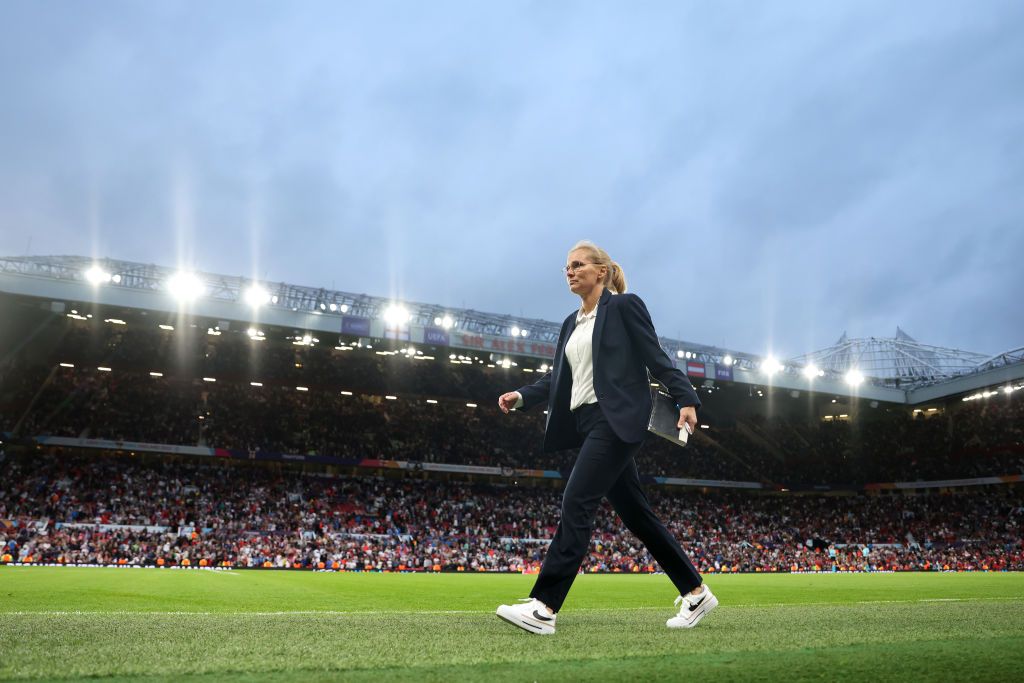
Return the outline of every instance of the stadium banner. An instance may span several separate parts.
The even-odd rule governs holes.
[[[551,478],[558,479],[562,478],[562,474],[556,470],[523,469],[516,468],[511,471],[517,476],[539,478]]]
[[[723,366],[715,365],[715,380],[733,381],[733,371],[731,366]]]
[[[416,470],[457,473],[480,474],[509,477],[554,478],[562,478],[561,472],[553,470],[547,470],[501,467],[438,463],[426,463],[415,461],[372,459],[364,459],[357,464],[362,467]]]
[[[1024,474],[959,479],[926,481],[913,481],[878,483],[871,483],[864,486],[864,490],[918,489],[941,488],[950,488],[967,486],[994,485],[1024,481]]]
[[[465,334],[455,334],[451,336],[450,347],[481,351],[508,353],[514,353],[520,355],[529,355],[545,359],[553,359],[555,352],[554,344],[542,342],[535,342],[483,335]]]
[[[765,487],[759,482],[698,479],[654,476],[653,479],[655,483],[669,485],[706,487],[725,488],[758,489],[762,489]]]
[[[482,474],[500,476],[511,476],[500,467],[435,463],[422,463],[420,469],[428,471]]]
[[[550,470],[438,463],[427,463],[416,461],[377,459],[357,459],[325,455],[282,453],[251,450],[230,450],[219,448],[64,437],[38,436],[34,440],[41,445],[112,450],[128,450],[132,451],[217,457],[263,461],[283,461],[371,468],[382,468],[490,475],[495,476],[560,479],[564,476],[558,470]],[[655,476],[651,477],[645,476],[643,481],[666,485],[753,489],[765,488],[758,482],[679,478]],[[999,483],[1023,480],[1020,474],[1006,477],[990,477],[977,480],[953,480],[957,482],[990,483]],[[948,482],[904,482],[915,487],[966,485]],[[874,484],[864,488],[898,488],[895,484]]]
[[[423,342],[431,345],[450,346],[450,339],[449,334],[444,328],[426,327],[424,330],[424,335]]]
[[[357,466],[361,465],[361,460],[341,457],[310,454],[299,454],[256,451],[230,451],[231,457],[237,459],[245,459],[265,461],[286,461],[307,462],[317,464],[325,464],[351,466]]]
[[[386,325],[384,329],[384,338],[393,340],[406,341],[413,341],[409,327],[404,325],[400,325],[390,326]]]
[[[688,361],[686,364],[686,374],[690,376],[701,377],[705,377],[706,373],[705,364],[701,362]]]
[[[350,316],[344,316],[341,322],[341,333],[354,336],[363,337],[370,337],[370,319],[366,318]]]
[[[35,441],[41,445],[116,450],[123,450],[172,454],[211,456],[215,454],[215,449],[206,447],[122,441],[51,436],[36,436]]]
[[[112,524],[79,523],[55,522],[54,527],[57,531],[63,528],[80,529],[87,529],[105,532],[124,530],[135,532],[166,533],[171,530],[171,526],[153,525],[134,525]]]

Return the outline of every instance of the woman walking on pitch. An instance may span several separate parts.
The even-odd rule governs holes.
[[[563,321],[552,367],[539,381],[502,395],[498,400],[502,412],[544,406],[548,411],[544,440],[545,451],[580,448],[564,491],[559,524],[529,598],[516,605],[500,605],[496,615],[530,633],[553,634],[558,613],[588,551],[593,521],[602,498],[607,498],[629,530],[638,536],[679,591],[679,613],[666,622],[669,628],[692,628],[719,603],[675,539],[653,512],[640,484],[635,459],[645,436],[652,405],[648,372],[663,383],[680,408],[678,428],[693,430],[700,401],[684,373],[674,367],[659,342],[647,308],[638,295],[626,293],[626,280],[621,268],[600,247],[583,240],[571,249],[564,271],[570,290],[581,298],[581,307]]]

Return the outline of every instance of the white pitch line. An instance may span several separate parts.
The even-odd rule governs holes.
[[[62,616],[89,615],[222,616],[308,616],[312,615],[333,616],[429,615],[492,614],[493,610],[353,610],[349,611],[331,610],[259,611],[240,611],[222,612],[200,611],[132,611],[122,610],[102,611],[83,611],[22,611],[0,612],[0,615],[15,616],[35,616],[39,615]],[[829,606],[920,603],[981,601],[1018,602],[1024,601],[1024,597],[985,597],[981,598],[930,598],[903,600],[886,600],[860,601],[853,603],[820,602],[798,603],[746,603],[721,605],[725,607],[748,608],[802,607],[809,606]],[[594,608],[571,608],[570,612],[662,611],[671,612],[674,607],[640,607]]]

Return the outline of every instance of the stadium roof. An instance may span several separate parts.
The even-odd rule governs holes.
[[[992,358],[984,354],[923,344],[918,342],[897,326],[896,336],[891,338],[870,337],[850,339],[845,332],[835,344],[827,348],[794,358],[790,362],[799,365],[813,363],[820,368],[844,374],[854,367],[866,376],[894,386],[915,386],[942,381],[973,371]]]
[[[305,331],[387,339],[489,353],[493,356],[519,356],[550,360],[560,327],[556,322],[420,303],[396,301],[382,297],[282,283],[267,283],[241,277],[195,272],[188,277],[195,298],[185,301],[172,295],[178,271],[157,265],[75,256],[0,257],[0,291],[59,302],[85,302],[147,310],[182,311],[220,321],[284,327]],[[1024,377],[1024,347],[990,357],[973,353],[920,344],[900,329],[894,339],[848,339],[844,334],[834,346],[780,363],[760,356],[687,341],[661,337],[662,346],[697,382],[732,381],[802,391],[814,391],[899,403],[917,403]],[[843,377],[852,368],[863,374],[864,383],[851,385]],[[250,299],[254,289],[259,292],[258,306]],[[818,370],[804,374],[810,363]]]

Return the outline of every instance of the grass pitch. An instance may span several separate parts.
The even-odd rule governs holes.
[[[414,680],[420,681],[671,680],[1018,680],[1024,670],[1024,574],[731,575],[706,577],[722,604],[691,631],[665,629],[676,593],[664,575],[580,575],[559,617],[558,632],[550,638],[526,634],[493,615],[496,605],[528,595],[533,576],[472,574],[438,575],[19,567],[0,567],[0,679],[82,679],[171,681]]]

